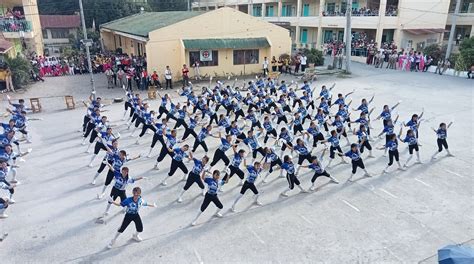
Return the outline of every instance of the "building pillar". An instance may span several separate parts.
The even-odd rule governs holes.
[[[297,12],[296,17],[300,18],[299,17],[301,16],[302,0],[297,0],[297,3],[296,14]]]
[[[381,48],[382,44],[383,27],[384,26],[379,25],[377,29],[376,28],[376,32],[375,43],[376,41],[378,45],[376,46],[379,48]]]
[[[265,17],[266,15],[266,3],[262,3],[261,6],[261,17]]]
[[[298,25],[296,26],[295,27],[295,45],[296,43],[298,47],[296,48],[298,48],[301,43],[300,42],[300,26]]]
[[[282,0],[278,0],[277,16],[277,17],[281,17],[282,15]]]
[[[322,14],[325,9],[325,0],[320,0],[319,11],[318,17],[319,19],[319,25],[317,31],[317,38],[316,43],[317,41],[317,46],[320,47],[323,45],[323,36],[322,38],[323,29],[322,22],[323,18]]]
[[[379,15],[379,22],[377,26],[376,37],[375,41],[378,43],[378,47],[380,48],[382,44],[382,37],[384,28],[385,16],[385,12],[386,8],[387,0],[380,0]]]

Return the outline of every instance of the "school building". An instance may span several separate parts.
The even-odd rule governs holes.
[[[352,0],[352,33],[356,39],[360,35],[366,36],[379,44],[394,41],[399,48],[421,48],[427,45],[437,43],[446,43],[448,38],[456,0]],[[316,48],[320,49],[323,43],[334,40],[343,41],[346,22],[345,14],[347,7],[347,1],[343,0],[195,0],[192,4],[193,10],[213,10],[226,6],[231,7],[261,19],[287,28],[290,32],[294,49],[305,48]],[[462,39],[474,36],[474,0],[461,0],[460,14],[457,19],[456,31],[455,35]]]
[[[262,71],[262,64],[265,56],[270,60],[273,55],[277,57],[283,54],[291,54],[291,39],[288,30],[284,28],[231,8],[226,7],[210,11],[200,11],[144,12],[107,23],[100,26],[101,36],[105,49],[138,56],[146,56],[148,72],[156,70],[162,75],[166,66],[170,66],[175,80],[181,79],[181,71],[183,64],[192,65],[196,60],[200,60],[200,69],[201,75],[215,76],[255,74]]]

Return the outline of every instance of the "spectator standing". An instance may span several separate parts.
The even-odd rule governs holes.
[[[300,59],[301,66],[301,70],[303,74],[304,73],[307,67],[307,56],[304,54],[303,53]]]
[[[267,57],[264,57],[263,66],[263,76],[265,77],[267,76],[269,71],[268,69],[269,65],[269,61],[268,61]]]
[[[166,89],[172,89],[172,72],[169,66],[166,66],[165,72],[164,72],[166,84]]]
[[[193,64],[192,66],[194,71],[194,77],[196,81],[199,80],[201,80],[200,71],[200,61],[198,60],[196,60]]]
[[[188,86],[189,78],[188,73],[189,75],[189,70],[186,64],[183,64],[182,74],[183,82],[182,84],[184,88],[185,87]]]

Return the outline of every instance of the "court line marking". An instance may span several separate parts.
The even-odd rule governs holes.
[[[432,186],[423,181],[416,178],[415,179],[415,180],[428,187],[432,187]]]
[[[306,222],[312,225],[314,225],[314,223],[310,220],[304,216],[300,214],[298,215]]]
[[[461,177],[459,178],[464,178],[464,176],[462,176],[462,175],[452,171],[445,169],[443,170],[445,171],[456,176]]]
[[[265,244],[265,243],[261,238],[253,229],[249,228],[249,229],[252,233],[259,241],[260,243]]]
[[[201,264],[205,263],[203,262],[201,257],[197,250],[194,248],[194,250],[193,250],[195,255],[197,259],[200,264]]]
[[[380,188],[380,192],[381,191],[394,198],[399,198],[397,196],[382,188]]]
[[[345,203],[347,205],[355,210],[355,211],[360,212],[360,210],[356,207],[347,201],[342,199],[340,200]]]

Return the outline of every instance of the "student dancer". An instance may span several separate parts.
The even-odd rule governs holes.
[[[312,164],[306,165],[300,165],[296,174],[299,174],[299,170],[302,168],[308,168],[315,172],[311,180],[312,186],[311,184],[310,190],[313,191],[316,189],[315,183],[317,179],[317,178],[322,176],[330,178],[331,182],[337,183],[338,185],[339,181],[330,175],[325,169],[323,163],[322,165],[324,155],[326,151],[326,147],[319,158],[314,158],[311,163]]]
[[[266,154],[264,158],[264,167],[268,167],[268,171],[267,173],[262,181],[262,183],[267,183],[267,179],[269,175],[273,172],[273,167],[277,165],[280,167],[280,177],[283,177],[283,170],[281,170],[282,162],[280,158],[276,153],[274,149],[270,147],[265,147],[264,151],[265,151]]]
[[[231,208],[231,209],[234,213],[236,210],[235,208],[237,203],[243,196],[248,189],[250,189],[254,194],[254,203],[259,206],[263,205],[262,204],[258,199],[259,197],[259,193],[255,185],[255,182],[262,170],[259,162],[256,162],[252,165],[248,165],[247,167],[245,160],[244,161],[244,165],[246,166],[248,173],[247,179],[245,181],[240,191],[240,193],[235,200]]]
[[[217,138],[219,138],[220,137],[210,134],[210,133],[212,129],[212,125],[206,125],[208,126],[204,127],[203,126],[194,142],[192,150],[192,153],[195,153],[196,150],[199,145],[203,148],[207,156],[208,149],[207,145],[205,141],[206,137],[209,136]]]
[[[94,176],[92,181],[91,184],[94,185],[96,184],[96,180],[97,178],[107,166],[107,164],[113,165],[114,159],[115,157],[119,155],[118,142],[118,140],[113,140],[110,147],[109,145],[111,152],[107,152],[103,160],[102,161],[100,166],[98,170]]]
[[[142,239],[139,235],[143,230],[143,224],[141,218],[139,214],[139,210],[142,206],[155,207],[157,206],[154,203],[150,204],[143,200],[141,196],[141,190],[139,187],[135,187],[132,192],[133,196],[125,199],[119,203],[115,201],[111,201],[111,203],[117,206],[121,206],[125,208],[126,212],[122,223],[120,227],[114,237],[108,245],[108,248],[112,248],[115,243],[118,236],[124,232],[128,226],[132,221],[135,223],[136,231],[131,238],[138,242],[142,241]]]
[[[202,177],[203,179],[205,173],[209,170],[208,166],[206,166],[209,160],[208,156],[204,156],[201,160],[194,158],[193,157],[194,165],[186,180],[186,182],[181,193],[180,194],[177,200],[178,204],[182,202],[182,197],[187,190],[195,183],[197,183],[199,187],[203,190],[203,195],[205,195],[205,191],[203,182],[202,181]]]
[[[182,138],[181,140],[183,141],[187,139],[189,135],[192,135],[195,139],[199,137],[198,136],[196,132],[193,130],[198,126],[196,125],[201,125],[205,123],[199,122],[199,118],[201,118],[197,115],[193,116],[195,117],[189,117],[189,122],[186,127]]]
[[[0,200],[0,219],[3,219],[8,217],[8,216],[5,212],[6,210],[9,206],[9,199],[5,197],[1,197]],[[4,184],[2,185],[1,181],[0,184],[0,189],[2,189],[6,187],[8,188],[9,187]]]
[[[15,192],[15,190],[16,184],[8,182],[6,178],[8,174],[8,167],[7,162],[2,160],[1,162],[0,160],[0,189],[4,189],[9,191],[9,203],[15,203],[15,200],[13,200],[13,195]]]
[[[181,147],[176,147],[172,149],[168,149],[172,156],[171,167],[170,165],[170,170],[167,177],[161,182],[161,185],[166,186],[167,184],[167,179],[172,176],[173,176],[177,169],[180,168],[182,172],[186,175],[188,172],[188,170],[183,161],[185,157],[191,160],[193,159],[192,154],[186,152],[190,149],[188,145],[185,145]]]
[[[172,101],[171,100],[168,94],[164,94],[162,97],[159,93],[158,96],[159,98],[160,96],[161,100],[160,106],[158,110],[158,116],[155,118],[159,119],[163,116],[161,115],[165,115],[165,118],[169,113],[169,111],[167,109],[167,105],[168,101]]]
[[[167,133],[168,135],[169,129],[167,125],[167,121],[166,118],[163,118],[161,123],[156,122],[152,125],[154,128],[155,133],[154,133],[150,147],[150,149],[147,155],[147,158],[151,158],[151,153],[153,149],[158,141],[160,142],[162,146],[166,145],[164,138],[164,137]]]
[[[119,197],[121,202],[125,200],[126,198],[126,188],[128,184],[131,184],[139,180],[143,179],[143,177],[134,178],[130,178],[129,175],[129,168],[127,167],[123,167],[122,166],[121,171],[115,171],[112,165],[108,164],[108,165],[110,169],[114,174],[114,178],[115,182],[114,185],[111,190],[110,197],[112,201],[114,201]],[[103,216],[104,217],[109,215],[109,211],[112,203],[109,201]]]
[[[226,167],[229,165],[230,161],[225,152],[235,145],[231,144],[232,140],[232,136],[230,135],[226,135],[224,139],[219,131],[219,137],[221,141],[221,143],[214,153],[213,159],[210,165],[211,167],[215,166],[221,159],[223,161]]]
[[[94,149],[94,153],[92,156],[89,164],[88,167],[92,167],[93,162],[101,150],[107,151],[107,150],[104,144],[106,144],[110,147],[112,147],[112,142],[118,140],[120,136],[119,134],[116,138],[115,136],[112,132],[112,128],[111,127],[107,127],[105,132],[100,131],[99,136],[100,138],[97,140]]]
[[[390,139],[392,135],[395,135],[394,126],[397,122],[399,116],[397,114],[397,116],[394,121],[390,120],[386,120],[388,121],[386,122],[383,129],[378,136],[380,138],[385,132],[385,144],[387,144]],[[387,150],[385,147],[384,156],[386,156]]]
[[[303,161],[306,160],[310,163],[311,163],[314,158],[311,154],[310,150],[308,148],[306,143],[303,139],[299,138],[296,140],[296,144],[293,147],[288,145],[287,146],[289,149],[294,150],[298,153],[298,165],[302,165]]]
[[[400,170],[404,170],[404,169],[400,163],[399,160],[398,144],[397,137],[394,133],[393,135],[391,135],[390,139],[385,145],[378,149],[383,149],[387,148],[388,150],[389,158],[389,162],[387,166],[385,168],[382,173],[388,173],[388,171],[389,167],[393,164],[394,158],[397,163],[399,167]]]
[[[403,123],[404,127],[409,127],[415,134],[417,139],[419,136],[418,129],[420,125],[424,111],[424,109],[423,109],[420,115],[416,114],[413,114],[411,118],[407,123]]]
[[[402,101],[398,101],[394,106],[390,107],[388,105],[384,105],[383,107],[383,111],[381,113],[375,120],[383,119],[383,124],[384,128],[387,124],[387,122],[391,120],[392,116],[392,112],[401,102]]]
[[[151,111],[147,113],[143,113],[143,124],[142,129],[135,143],[137,145],[139,145],[139,140],[144,136],[148,129],[153,130],[151,131],[156,132],[156,127],[154,124],[154,118],[155,112],[153,111]]]
[[[264,144],[266,144],[268,140],[270,135],[274,136],[273,137],[273,138],[277,138],[277,132],[275,128],[274,128],[272,124],[272,120],[270,119],[270,115],[269,117],[268,115],[264,117],[263,126],[266,132],[264,139]]]
[[[308,141],[311,136],[313,140],[312,148],[313,148],[312,150],[317,147],[317,142],[320,141],[324,141],[324,137],[320,130],[319,126],[313,121],[312,121],[309,126],[304,133],[308,138]]]
[[[291,157],[292,156],[286,155],[285,155],[283,164],[282,164],[281,168],[287,172],[286,177],[289,185],[288,189],[287,189],[281,193],[282,196],[287,197],[288,197],[288,192],[289,192],[294,189],[295,184],[298,188],[299,188],[301,192],[308,192],[300,186],[300,182],[297,177],[296,173],[296,169]]]
[[[249,130],[247,134],[247,136],[243,141],[249,148],[252,153],[252,157],[253,159],[252,161],[253,163],[256,158],[258,152],[259,153],[263,156],[265,156],[265,153],[261,145],[258,140],[261,135],[263,129],[261,127],[260,131],[255,134],[253,130]]]
[[[357,172],[357,168],[359,167],[365,172],[364,176],[368,177],[372,177],[371,176],[366,169],[361,156],[360,155],[359,148],[358,144],[353,143],[350,150],[344,154],[340,153],[338,153],[338,155],[348,157],[351,159],[352,166],[352,170],[351,175],[348,181],[351,182],[353,181],[353,177],[356,173]]]
[[[195,219],[192,221],[191,225],[194,226],[197,224],[197,221],[202,214],[207,208],[210,203],[213,202],[216,206],[218,209],[216,213],[214,215],[218,217],[223,217],[223,215],[219,212],[222,210],[223,206],[218,197],[219,182],[220,172],[219,170],[214,170],[212,174],[212,177],[200,178],[207,184],[208,188],[207,192],[205,195],[204,200],[202,204],[199,212]]]
[[[341,135],[346,139],[347,146],[348,145],[350,145],[346,131],[343,121],[342,117],[340,115],[336,115],[335,118],[334,122],[331,125],[336,128],[336,132],[337,132],[339,139]]]
[[[437,152],[433,153],[432,160],[436,159],[437,155],[442,152],[443,148],[443,146],[447,153],[448,158],[449,157],[453,157],[454,155],[450,152],[448,148],[447,137],[447,130],[453,123],[454,122],[450,122],[447,126],[444,122],[440,124],[438,129],[437,130],[433,128],[432,129],[437,135],[437,142],[438,148]]]
[[[220,186],[219,191],[223,191],[224,184],[228,183],[231,177],[235,174],[241,179],[241,181],[240,185],[243,185],[244,181],[244,173],[239,167],[242,162],[245,158],[245,150],[241,149],[237,152],[237,147],[235,144],[232,148],[234,153],[233,158],[229,167],[225,169],[225,174],[221,182],[220,181]]]
[[[182,142],[177,139],[177,134],[176,130],[172,130],[167,134],[166,135],[166,140],[165,144],[162,145],[162,148],[155,164],[154,167],[155,170],[159,170],[158,164],[168,155],[172,157],[170,150],[170,149],[174,149],[175,145]]]
[[[409,160],[410,161],[413,157],[413,152],[416,151],[417,159],[418,160],[414,163],[416,164],[420,164],[422,163],[420,159],[419,150],[418,140],[417,139],[414,132],[410,129],[408,130],[404,139],[401,138],[402,133],[403,131],[403,127],[401,127],[399,136],[398,137],[401,141],[408,144],[410,157],[409,155],[409,157],[405,163],[403,167],[408,167]]]
[[[366,126],[361,124],[359,127],[359,129],[356,133],[356,134],[358,138],[358,143],[360,147],[360,152],[363,153],[365,148],[366,148],[370,151],[369,152],[368,158],[374,158],[374,156],[372,154],[372,146],[371,146],[368,138],[368,134],[366,130]]]
[[[329,168],[333,160],[334,160],[336,151],[339,153],[342,153],[342,150],[340,146],[339,137],[335,129],[331,131],[331,135],[327,140],[321,141],[324,142],[329,142],[330,144],[330,159],[326,167]],[[341,163],[347,163],[342,157],[341,155]]]

